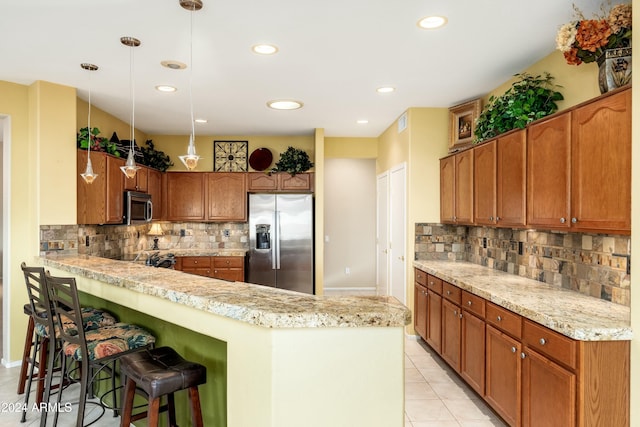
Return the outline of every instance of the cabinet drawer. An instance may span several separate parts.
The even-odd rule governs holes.
[[[188,256],[186,257],[182,257],[182,269],[191,268],[207,268],[211,266],[211,258],[203,256]]]
[[[461,301],[461,289],[447,282],[443,281],[443,291],[442,295],[447,299],[455,304],[460,305]]]
[[[511,335],[516,338],[521,338],[522,324],[522,320],[521,316],[494,304],[490,302],[486,302],[486,321],[501,330]]]
[[[419,269],[415,268],[414,271],[415,281],[420,284],[426,286],[427,282],[427,274]]]
[[[471,312],[484,319],[485,315],[485,299],[475,295],[463,290],[462,293],[461,306],[466,310]]]
[[[441,295],[442,293],[442,280],[436,277],[431,275],[427,275],[427,287],[434,292]]]
[[[549,357],[573,369],[577,367],[577,342],[543,326],[527,320],[525,320],[523,330],[523,343],[528,346]]]
[[[217,268],[242,268],[244,265],[244,257],[236,256],[213,256],[213,266]]]

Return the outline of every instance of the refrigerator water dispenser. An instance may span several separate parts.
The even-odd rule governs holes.
[[[256,224],[256,249],[270,249],[270,231],[269,233],[270,225],[268,224]]]

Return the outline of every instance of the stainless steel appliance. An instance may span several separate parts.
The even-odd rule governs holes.
[[[129,225],[139,223],[146,223],[152,221],[153,211],[153,207],[151,195],[149,194],[131,191],[124,192],[123,215],[123,223]]]
[[[249,220],[250,248],[248,254],[248,269],[247,278],[248,282],[301,292],[314,294],[313,218],[313,200],[311,194],[249,194]]]

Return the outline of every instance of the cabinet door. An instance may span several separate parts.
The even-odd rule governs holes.
[[[455,223],[454,199],[455,189],[455,160],[454,155],[440,160],[440,217],[442,223]]]
[[[472,224],[474,220],[473,212],[474,206],[473,182],[474,178],[473,172],[474,166],[474,161],[473,150],[467,150],[454,156],[455,160],[455,202],[454,200],[456,222],[462,224]]]
[[[93,170],[98,176],[93,183],[88,184],[81,178],[80,174],[85,172],[87,160],[87,151],[83,150],[77,150],[77,224],[101,224],[105,223],[106,214],[106,182],[107,178],[106,169],[106,155],[103,153],[91,153],[91,161]]]
[[[473,389],[482,396],[485,390],[485,321],[473,315],[468,310],[463,310],[462,322],[460,374]]]
[[[132,191],[145,192],[145,194],[148,190],[148,173],[149,169],[143,166],[139,166],[135,176],[131,178],[124,176],[124,190]]]
[[[452,368],[458,372],[460,371],[460,354],[461,332],[461,310],[459,306],[454,304],[447,299],[443,299],[442,304],[442,357]]]
[[[151,196],[153,205],[153,219],[155,220],[162,219],[162,174],[160,171],[153,169],[148,169],[148,192]]]
[[[123,193],[123,189],[124,175],[121,170],[120,167],[125,165],[125,161],[126,160],[107,155],[106,162],[106,183],[107,187],[106,192],[106,212],[105,223],[118,224],[122,224],[123,220],[123,204],[124,200]]]
[[[573,114],[572,141],[572,226],[580,230],[591,230],[630,233],[631,191],[631,91],[627,90],[576,109]]]
[[[442,331],[441,333],[442,315],[442,297],[434,292],[428,291],[427,296],[427,336],[426,341],[437,353],[441,353],[441,339]]]
[[[278,188],[278,182],[277,175],[269,175],[265,173],[261,172],[251,172],[247,174],[248,184],[248,191],[273,191],[275,192]]]
[[[245,173],[223,172],[208,173],[208,220],[217,221],[246,221],[247,217],[247,207],[246,178]]]
[[[571,225],[569,219],[570,209],[570,193],[571,137],[570,127],[571,123],[571,112],[567,112],[528,127],[527,160],[527,225],[548,228],[567,228]]]
[[[497,191],[496,222],[498,226],[525,226],[526,217],[526,132],[522,130],[498,139],[497,146]]]
[[[521,409],[521,387],[522,365],[520,356],[521,352],[521,344],[517,341],[499,331],[491,326],[486,325],[486,372],[485,399],[502,418],[511,426],[520,425]]]
[[[523,418],[522,425],[526,427],[530,426],[561,427],[572,427],[576,425],[576,375],[563,368],[527,347],[525,346],[523,364]]]
[[[170,172],[166,174],[166,195],[167,199],[165,212],[167,220],[180,220],[184,221],[201,220],[205,220],[206,216],[206,207],[205,200],[206,195],[205,188],[206,183],[205,181],[206,173],[190,172]]]
[[[415,281],[414,290],[414,329],[419,336],[426,340],[427,334],[427,288]]]
[[[213,263],[213,270],[212,277],[232,281],[237,281],[244,282],[244,257],[238,256],[216,256],[212,257]]]
[[[474,165],[474,213],[475,223],[482,225],[495,225],[496,209],[496,142],[495,140],[477,147],[473,149],[474,159],[473,161]]]

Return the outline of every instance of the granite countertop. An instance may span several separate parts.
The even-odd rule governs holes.
[[[178,257],[191,256],[239,256],[244,257],[248,251],[247,249],[229,249],[225,248],[211,249],[202,249],[198,248],[182,249],[178,248],[170,249],[161,249],[163,248],[155,250],[151,249],[133,253],[132,255],[134,256],[142,252],[151,254],[154,253],[158,253],[162,256],[171,253]]]
[[[103,282],[107,286],[115,286],[169,300],[173,302],[254,325],[271,328],[373,327],[403,327],[411,322],[411,312],[393,297],[323,297],[241,282],[232,282],[183,273],[172,269],[156,268],[130,262],[83,255],[71,256],[51,256],[38,258],[44,266],[66,271],[74,275]]]
[[[633,337],[630,325],[630,308],[584,295],[537,281],[467,262],[455,261],[414,261],[413,265],[417,268],[494,303],[573,339],[585,341],[629,340]]]

